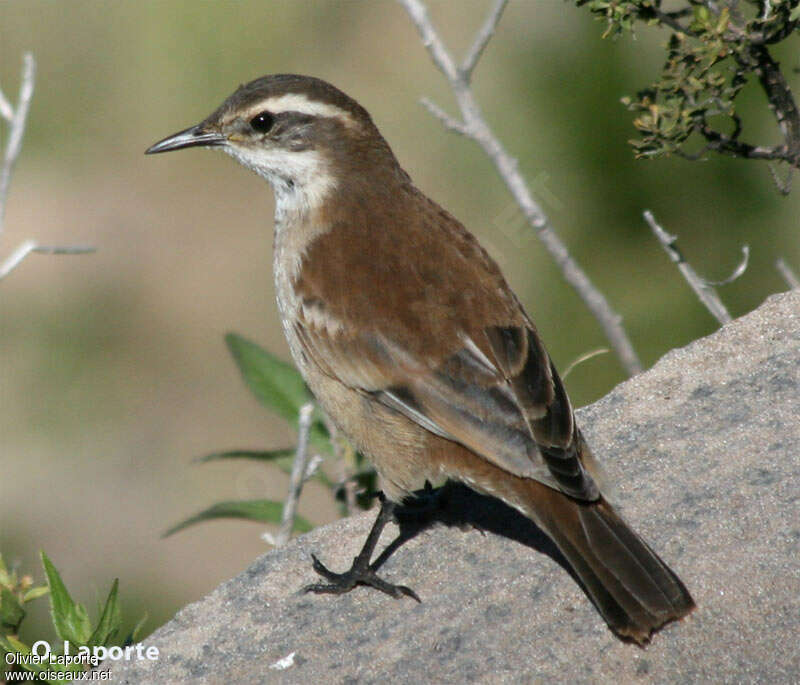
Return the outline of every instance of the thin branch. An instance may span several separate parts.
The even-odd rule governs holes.
[[[459,69],[430,21],[426,6],[419,0],[399,0],[409,15],[436,67],[444,74],[455,96],[461,113],[462,121],[458,123],[429,101],[426,105],[447,127],[477,142],[493,162],[498,172],[530,224],[560,268],[566,280],[578,293],[600,324],[629,375],[638,374],[642,366],[621,324],[621,317],[613,311],[603,294],[596,288],[587,275],[573,259],[541,207],[533,198],[518,168],[517,160],[510,156],[486,123],[469,85],[469,76],[474,68],[471,50],[464,64],[469,70]],[[497,2],[472,47],[479,46],[477,58],[485,46],[484,31],[493,32],[506,3]]]
[[[20,87],[17,107],[9,119],[10,129],[3,157],[2,168],[0,172],[0,236],[2,231],[7,196],[13,169],[21,148],[29,106],[33,95],[35,78],[35,61],[31,53],[24,53]],[[3,97],[3,108],[4,112],[10,108],[8,101]]]
[[[725,324],[733,320],[715,290],[712,283],[699,276],[685,259],[676,245],[677,237],[666,232],[656,221],[649,209],[643,213],[644,218],[670,258],[676,264],[686,280],[704,305],[720,324]],[[734,273],[733,278],[740,276],[744,269],[740,266]],[[746,269],[746,259],[743,265]],[[724,282],[730,282],[730,278]]]
[[[732,55],[742,71],[755,73],[767,99],[768,106],[775,118],[784,140],[784,144],[770,147],[749,145],[738,140],[739,126],[733,135],[727,136],[713,130],[708,125],[704,125],[698,130],[710,144],[710,148],[724,154],[753,159],[782,160],[796,168],[800,168],[800,111],[780,66],[770,54],[767,44],[775,41],[772,37],[766,38],[748,34],[741,28],[732,23],[729,27],[735,42],[744,44],[742,52],[733,51]],[[774,38],[780,41],[796,28],[796,22],[787,22],[788,33],[778,32]]]
[[[562,380],[565,380],[570,373],[579,365],[597,356],[608,353],[610,350],[607,348],[597,348],[581,355],[570,363],[566,368],[561,375]]]
[[[790,166],[788,170],[785,178],[780,178],[776,165],[769,164],[768,167],[774,183],[779,193],[785,196],[790,193],[795,168]]]
[[[790,288],[795,290],[800,289],[800,279],[782,258],[779,258],[776,262],[775,266],[786,281]]]
[[[293,528],[298,503],[307,471],[309,455],[308,450],[309,436],[314,405],[310,402],[300,407],[298,426],[298,442],[290,477],[289,492],[283,508],[281,525],[278,532],[273,541],[274,546],[283,546],[290,539]]]
[[[421,98],[420,103],[436,118],[440,121],[445,128],[465,136],[470,136],[463,123],[458,121],[445,112],[437,105],[427,98]]]
[[[748,267],[750,251],[749,245],[742,245],[742,251],[743,257],[741,262],[727,278],[717,281],[706,279],[703,281],[708,285],[715,286],[715,287],[727,285],[733,282],[743,275]]]
[[[462,76],[466,82],[470,82],[472,73],[474,69],[481,57],[484,50],[494,33],[507,4],[509,0],[497,0],[492,10],[488,16],[484,24],[478,32],[472,46],[468,52],[462,63],[461,70]]]
[[[35,253],[44,254],[85,254],[95,252],[96,248],[89,246],[46,246],[38,245],[34,240],[27,240],[20,244],[0,265],[0,281],[9,275],[29,254]]]
[[[800,113],[791,90],[779,66],[772,57],[766,46],[753,46],[750,50],[750,55],[757,63],[756,73],[760,83],[767,97],[769,107],[772,111],[782,132],[789,157],[788,161],[794,166],[800,166]]]
[[[769,45],[777,43],[782,41],[794,32],[800,24],[798,20],[793,21],[788,21],[772,34],[766,35],[762,35],[759,41],[759,36],[755,35],[751,36],[751,42],[755,44]]]
[[[337,488],[341,488],[340,492],[342,492],[344,500],[344,515],[350,517],[356,510],[356,482],[354,477],[348,464],[343,460],[338,462],[338,480],[336,484]]]
[[[305,471],[303,475],[303,484],[307,481],[315,474],[319,467],[323,462],[324,458],[318,454],[314,454],[308,462]]]
[[[0,169],[0,238],[2,236],[6,204],[13,169],[21,149],[30,104],[33,96],[35,80],[35,61],[31,53],[24,53],[17,107],[15,109],[0,90],[0,116],[9,124],[9,132]],[[4,279],[31,253],[47,254],[82,254],[94,252],[96,248],[89,246],[49,246],[39,245],[35,240],[25,240],[0,264],[0,280]]]
[[[356,510],[356,499],[355,486],[350,460],[345,452],[343,439],[336,425],[332,422],[327,414],[324,414],[324,421],[330,437],[329,438],[332,449],[334,460],[338,470],[338,482],[336,483],[337,493],[340,487],[344,497],[344,510],[346,516],[351,516]]]
[[[721,133],[704,124],[696,129],[707,141],[702,153],[711,150],[724,154],[740,158],[779,161],[784,161],[795,167],[800,166],[800,152],[793,152],[786,144],[773,146],[756,146],[738,140]],[[685,155],[688,159],[691,156]]]
[[[0,116],[4,119],[9,123],[11,123],[13,116],[13,109],[10,103],[6,98],[1,89],[0,90]]]
[[[426,6],[418,0],[400,0],[418,31],[424,46],[428,51],[434,64],[440,69],[451,84],[458,82],[463,84],[463,79],[460,78],[453,60],[434,28],[429,18]]]
[[[680,14],[666,12],[656,9],[651,11],[653,11],[655,16],[660,23],[674,30],[674,31],[688,35],[695,36],[696,32],[680,23],[679,19]]]

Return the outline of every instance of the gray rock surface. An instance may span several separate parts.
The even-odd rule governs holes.
[[[649,371],[622,384],[602,400],[579,412],[579,420],[596,453],[602,456],[623,514],[685,581],[699,606],[691,616],[660,631],[646,650],[620,641],[612,634],[575,581],[555,559],[546,541],[525,520],[503,507],[456,490],[453,504],[493,533],[440,524],[426,529],[400,547],[382,567],[386,579],[413,586],[423,601],[395,600],[365,587],[339,597],[298,594],[299,587],[316,580],[310,566],[311,551],[337,571],[347,568],[373,521],[374,511],[325,526],[257,559],[248,570],[189,607],[144,641],[160,648],[160,661],[119,663],[113,668],[114,683],[257,683],[656,682],[800,683],[800,515],[800,292],[772,296],[761,308],[688,347],[670,352]],[[383,534],[386,542],[398,531],[393,526]]]

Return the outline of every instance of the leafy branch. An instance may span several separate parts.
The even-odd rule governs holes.
[[[636,22],[666,28],[672,32],[667,44],[667,59],[658,80],[632,97],[623,98],[623,103],[638,115],[633,123],[642,137],[631,142],[639,158],[674,154],[691,159],[701,159],[709,152],[748,159],[758,159],[788,164],[790,172],[785,182],[777,181],[781,192],[787,193],[792,170],[800,168],[800,112],[786,77],[771,52],[771,48],[795,35],[800,25],[800,10],[797,0],[749,0],[745,1],[688,0],[669,11],[662,9],[662,0],[576,0],[578,6],[585,6],[608,25],[604,36],[615,36],[634,30]],[[782,140],[775,146],[742,140],[742,120],[736,108],[736,101],[745,85],[756,78],[775,118]]]
[[[243,519],[280,526],[277,533],[265,532],[262,537],[270,544],[279,547],[288,541],[292,532],[308,532],[314,525],[297,513],[297,505],[306,481],[313,479],[328,489],[339,504],[342,515],[349,515],[355,508],[368,509],[372,503],[372,493],[376,490],[377,476],[373,468],[367,465],[365,458],[349,445],[344,445],[327,420],[315,407],[313,397],[296,369],[245,338],[232,333],[226,336],[226,343],[247,387],[263,406],[286,420],[298,429],[298,447],[269,450],[238,449],[210,454],[197,460],[202,463],[243,459],[276,466],[290,477],[288,493],[283,502],[267,499],[233,500],[218,502],[171,527],[164,535],[168,536],[199,522],[223,518]],[[324,459],[334,461],[341,478],[333,481],[320,467]]]
[[[47,581],[46,585],[35,585],[31,576],[18,574],[16,570],[8,568],[0,554],[0,662],[7,679],[10,674],[24,670],[34,673],[39,682],[53,683],[81,679],[79,675],[88,669],[97,666],[108,652],[105,648],[117,644],[130,645],[136,641],[147,617],[143,616],[131,632],[120,639],[122,620],[118,594],[118,579],[114,580],[106,600],[98,610],[98,619],[93,623],[85,606],[73,600],[57,569],[45,553],[41,551],[41,560]],[[27,613],[27,604],[49,594],[51,619],[56,636],[64,643],[68,643],[72,655],[84,651],[93,655],[90,659],[51,660],[43,661],[16,658],[16,655],[28,656],[33,649],[19,638],[20,626]],[[52,654],[64,656],[62,648],[55,648]]]

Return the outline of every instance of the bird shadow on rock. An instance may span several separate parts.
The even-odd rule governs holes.
[[[380,554],[372,564],[373,569],[379,569],[397,549],[426,529],[439,525],[468,530],[473,528],[483,533],[492,533],[522,544],[549,557],[567,571],[585,592],[582,584],[570,565],[552,541],[533,521],[495,497],[481,494],[460,483],[449,481],[443,486],[435,490],[428,487],[415,493],[396,509],[396,520],[401,532]]]

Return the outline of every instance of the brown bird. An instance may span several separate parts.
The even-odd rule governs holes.
[[[599,491],[592,455],[577,426],[568,396],[535,327],[493,260],[463,225],[414,186],[364,108],[327,82],[307,76],[273,74],[241,86],[207,119],[148,148],[147,154],[198,146],[219,148],[270,182],[275,192],[274,277],[282,325],[295,363],[324,410],[350,440],[375,463],[386,495],[373,529],[349,572],[336,575],[314,558],[314,569],[329,582],[309,588],[318,592],[347,592],[357,584],[371,585],[396,597],[414,592],[379,578],[369,563],[381,531],[399,503],[426,484],[451,479],[504,501],[534,521],[557,544],[609,626],[619,635],[644,644],[653,630],[692,611],[695,603],[679,578],[618,515]]]

